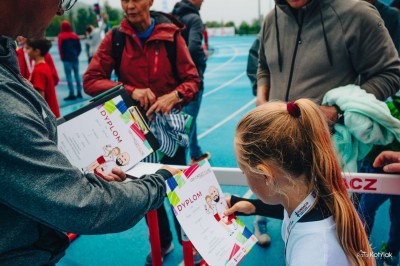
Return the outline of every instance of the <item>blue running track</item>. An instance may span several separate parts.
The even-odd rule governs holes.
[[[236,125],[241,117],[255,106],[255,99],[252,94],[250,84],[245,72],[248,51],[255,36],[246,36],[244,37],[210,37],[210,44],[215,50],[213,56],[209,59],[205,76],[205,89],[202,105],[198,119],[198,137],[203,150],[211,152],[212,156],[210,161],[213,166],[226,167],[237,167],[233,152],[233,136]],[[121,233],[95,236],[80,236],[70,246],[65,257],[56,265],[60,266],[87,266],[91,265],[102,266],[144,265],[146,257],[150,249],[147,226],[143,218],[134,228]],[[284,247],[280,232],[281,221],[269,218],[268,230],[272,240],[270,247],[266,248],[255,246],[240,265],[265,265],[284,266]],[[60,75],[61,83],[57,88],[62,115],[64,115],[84,105],[90,97],[86,95],[82,101],[63,102],[68,93],[62,66],[56,48],[54,46],[51,51]],[[387,241],[389,226],[388,204],[386,202],[378,212],[371,240],[374,249],[378,250],[383,241]],[[175,235],[174,240],[175,250],[165,258],[164,265],[171,266],[179,265],[182,260],[182,249]],[[247,187],[233,187],[223,186],[224,192],[242,196],[249,193]],[[83,74],[87,66],[85,55],[80,58],[81,73]],[[252,228],[253,217],[241,217],[248,227]],[[314,254],[304,254],[309,257]],[[170,212],[171,225],[173,224]]]

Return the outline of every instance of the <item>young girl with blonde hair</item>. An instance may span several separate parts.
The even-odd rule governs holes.
[[[283,219],[282,230],[282,237],[285,243],[285,257],[287,265],[321,266],[326,265],[376,265],[367,236],[358,215],[347,193],[325,118],[318,106],[309,100],[301,99],[287,104],[282,102],[270,102],[260,106],[253,110],[240,121],[237,127],[235,139],[235,152],[239,166],[245,175],[249,186],[260,200],[244,200],[233,196],[227,201],[231,207],[225,214],[229,215],[235,212],[241,212],[247,214],[255,214]]]

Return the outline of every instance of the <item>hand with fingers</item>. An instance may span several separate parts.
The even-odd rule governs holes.
[[[150,106],[146,113],[146,115],[151,121],[153,118],[154,114],[162,113],[163,114],[168,114],[172,109],[180,100],[177,96],[175,92],[175,91],[172,92],[164,95],[158,98],[157,99],[154,104]]]
[[[339,115],[337,111],[336,107],[332,106],[320,106],[321,111],[323,112],[326,118],[326,120],[330,129],[332,129],[335,123],[338,121]]]
[[[400,152],[390,151],[384,151],[378,155],[375,160],[373,164],[373,167],[383,167],[384,172],[393,173],[400,173]]]
[[[256,210],[255,206],[251,203],[247,201],[240,201],[231,206],[231,197],[227,197],[226,200],[227,204],[229,208],[226,210],[225,210],[224,214],[227,216],[234,214],[237,212],[239,212],[250,215],[250,214],[254,214]]]
[[[111,172],[108,173],[104,172],[104,170],[102,166],[98,166],[100,167],[97,167],[95,173],[103,179],[109,182],[114,181],[121,182],[125,180],[126,179],[126,175],[124,171],[118,167],[116,167],[112,168]]]
[[[164,169],[170,172],[173,176],[179,173],[181,170],[171,167],[167,165],[162,166],[160,169]]]
[[[155,95],[150,88],[135,88],[132,93],[131,95],[132,99],[133,99],[139,102],[141,107],[145,110],[146,110],[156,102],[156,97]]]

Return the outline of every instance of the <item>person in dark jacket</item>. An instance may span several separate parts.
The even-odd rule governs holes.
[[[94,56],[83,78],[85,92],[90,95],[95,96],[121,83],[131,97],[139,103],[141,111],[150,119],[157,113],[166,114],[170,113],[173,108],[181,109],[182,105],[190,103],[196,96],[200,81],[196,67],[191,58],[183,38],[180,32],[185,26],[171,15],[158,12],[149,12],[154,0],[144,0],[140,1],[129,0],[120,2],[125,13],[125,17],[117,29],[119,33],[124,35],[124,47],[119,68],[118,81],[111,81],[110,76],[116,65],[118,59],[113,56],[113,33],[112,29],[107,33]],[[172,235],[165,207],[161,206],[157,211],[162,255],[165,256],[173,250]],[[173,157],[165,156],[161,159],[161,163],[176,165],[186,165],[186,147],[179,147]],[[175,62],[170,61],[173,56],[167,52],[173,52],[167,47],[171,47],[171,43],[176,51]],[[152,265],[152,258],[150,253],[146,260],[146,265]],[[145,158],[147,162],[158,162]]]
[[[389,199],[390,203],[389,212],[390,223],[389,238],[387,242],[382,245],[381,250],[387,253],[391,252],[394,256],[381,258],[385,266],[398,265],[399,261],[400,241],[400,195],[367,194],[367,193],[362,195],[361,193],[357,210],[365,224],[366,232],[369,238],[373,228],[376,212],[382,204]],[[396,9],[388,6],[376,0],[365,0],[376,7],[386,26],[398,52],[400,51],[400,16]],[[375,159],[376,163],[369,159],[362,160],[359,164],[361,166],[359,172],[374,173],[381,170],[375,168],[376,166],[380,167],[391,160],[383,161],[384,156],[393,153],[388,152],[384,152]]]
[[[249,53],[247,63],[246,73],[251,83],[253,96],[254,95],[255,97],[257,94],[257,79],[258,59],[258,53],[260,45],[260,35],[257,35],[255,40],[254,40],[250,49],[249,48]]]
[[[183,0],[175,4],[172,14],[180,20],[186,27],[182,32],[182,35],[185,40],[192,58],[195,64],[201,80],[197,97],[186,106],[184,107],[184,111],[193,117],[190,140],[189,151],[190,149],[191,164],[195,163],[201,160],[210,158],[210,153],[206,152],[204,153],[199,145],[197,138],[197,130],[196,121],[200,108],[204,87],[204,74],[206,67],[206,55],[203,49],[203,39],[204,25],[200,15],[199,11],[204,0]]]
[[[69,90],[69,96],[63,100],[74,100],[77,98],[82,98],[82,94],[81,81],[79,71],[79,56],[81,52],[81,45],[80,40],[78,35],[72,31],[71,23],[65,19],[61,24],[61,31],[58,37],[58,45],[60,57],[63,63]],[[76,83],[77,93],[75,97],[72,79],[72,71],[73,71]]]
[[[142,219],[146,212],[159,207],[164,202],[166,190],[165,180],[178,172],[169,167],[131,182],[108,182],[93,174],[83,174],[78,168],[74,167],[57,147],[57,126],[56,119],[43,98],[20,74],[14,40],[20,35],[29,38],[43,38],[45,30],[51,22],[55,14],[62,15],[65,9],[72,7],[74,1],[43,0],[39,1],[25,0],[1,0],[0,5],[0,113],[2,124],[0,137],[0,265],[54,265],[60,260],[69,244],[69,240],[65,232],[73,232],[79,234],[101,234],[119,232],[129,229]],[[123,180],[126,176],[120,169],[114,169],[112,177],[116,180]]]
[[[388,6],[380,1],[376,0],[364,0],[375,6],[382,18],[384,22],[385,26],[388,30],[391,38],[398,52],[400,52],[400,16],[397,9],[395,7],[389,6]]]
[[[395,0],[391,2],[390,6],[394,8],[400,13],[400,0]]]
[[[209,159],[212,155],[208,152],[203,152],[198,142],[197,135],[197,119],[202,101],[202,97],[204,90],[204,75],[206,67],[206,62],[207,58],[203,48],[204,25],[199,12],[202,6],[203,0],[183,0],[176,3],[173,9],[172,14],[182,22],[187,27],[182,31],[182,35],[189,49],[190,54],[196,66],[201,81],[198,93],[196,98],[192,100],[189,104],[183,107],[183,111],[193,117],[190,135],[189,153],[191,158],[190,163],[191,165],[205,159]],[[197,265],[201,263],[202,258],[198,252],[194,249],[194,264]],[[175,216],[174,217],[175,227],[176,227],[179,240],[181,243],[181,237],[180,226]]]

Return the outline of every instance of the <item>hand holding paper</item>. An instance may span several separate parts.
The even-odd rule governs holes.
[[[167,196],[173,207],[173,211],[186,234],[194,246],[209,265],[237,265],[251,249],[257,240],[253,234],[246,228],[242,222],[233,215],[228,215],[224,212],[228,209],[228,205],[215,176],[208,162],[204,160],[180,172],[173,177],[167,180]]]
[[[256,210],[254,205],[252,203],[245,201],[240,201],[235,204],[236,205],[231,206],[230,197],[226,198],[226,199],[229,209],[228,209],[225,211],[225,215],[231,215],[235,213],[235,212],[239,212],[250,215],[250,214],[254,214]]]
[[[110,182],[112,181],[121,182],[125,180],[127,176],[126,176],[125,172],[121,169],[117,167],[114,167],[110,173],[105,173],[103,172],[101,177],[105,180]]]
[[[173,168],[167,165],[162,166],[160,169],[164,169],[168,171],[173,175],[174,175],[178,174],[181,170]]]
[[[84,173],[93,173],[108,181],[122,181],[126,179],[125,171],[129,170],[144,158],[153,152],[159,146],[154,136],[149,130],[138,110],[134,107],[131,99],[123,88],[118,88],[109,95],[105,95],[97,99],[88,105],[66,116],[59,122],[58,129],[58,148],[63,152],[73,165],[77,167]]]

